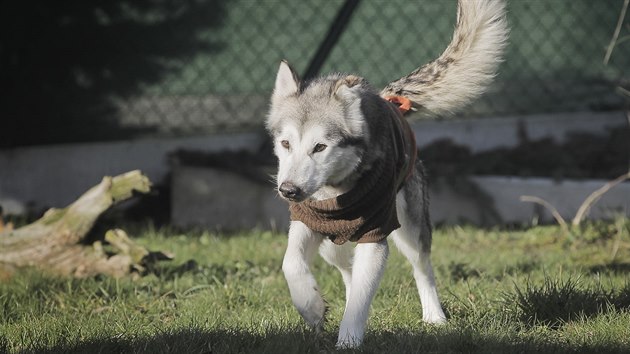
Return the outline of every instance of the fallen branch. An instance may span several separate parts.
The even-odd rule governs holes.
[[[630,178],[630,170],[628,172],[607,183],[603,186],[590,194],[584,201],[581,205],[572,221],[572,226],[575,227],[579,226],[579,225],[587,214],[591,207],[606,193],[611,189],[622,182]]]
[[[569,235],[569,229],[567,224],[565,220],[554,206],[545,200],[541,198],[534,196],[529,196],[525,195],[520,197],[521,202],[531,202],[542,206],[549,210],[552,215],[561,227],[565,235]]]
[[[9,274],[17,268],[33,267],[59,274],[77,277],[84,277],[103,274],[119,277],[130,273],[132,269],[143,269],[143,263],[152,253],[142,247],[134,244],[122,230],[111,230],[106,233],[105,240],[110,243],[115,250],[114,255],[106,253],[100,241],[89,244],[82,242],[101,214],[112,206],[133,196],[135,192],[142,193],[149,192],[151,184],[147,177],[138,171],[133,171],[114,177],[104,177],[102,182],[89,190],[66,208],[48,210],[43,217],[31,224],[13,230],[7,229],[0,233],[0,274]]]
[[[520,197],[521,202],[530,202],[538,204],[549,210],[552,215],[561,227],[565,235],[571,236],[571,231],[575,231],[579,226],[590,210],[593,205],[606,193],[617,185],[630,178],[630,170],[628,172],[607,183],[603,186],[593,192],[583,201],[571,222],[571,230],[565,220],[554,206],[545,200],[539,197],[525,195]]]
[[[623,23],[630,0],[624,0],[619,16],[615,30],[606,51],[605,56],[603,61],[604,65],[607,65],[612,54],[614,47],[619,44],[618,39],[619,34]]]

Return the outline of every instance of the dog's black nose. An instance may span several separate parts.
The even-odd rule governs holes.
[[[299,199],[302,193],[302,190],[290,182],[284,182],[279,186],[278,190],[282,195],[283,196],[288,199]]]

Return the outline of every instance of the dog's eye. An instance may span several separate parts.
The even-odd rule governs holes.
[[[322,151],[326,149],[327,147],[327,145],[319,143],[317,144],[316,144],[313,150],[313,153],[317,153]]]
[[[281,146],[286,149],[290,149],[290,144],[288,140],[282,140],[281,142]]]

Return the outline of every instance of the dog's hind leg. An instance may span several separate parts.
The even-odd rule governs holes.
[[[385,267],[389,251],[387,241],[384,240],[378,243],[360,243],[355,247],[352,268],[352,275],[350,291],[344,314],[340,326],[339,335],[337,345],[338,348],[354,348],[361,344],[363,339],[371,303],[382,277]]]
[[[393,232],[390,236],[399,250],[409,261],[413,268],[413,272],[421,302],[423,313],[423,320],[428,323],[444,323],[446,318],[440,304],[435,283],[434,275],[430,259],[431,243],[431,229],[429,223],[423,218],[428,218],[428,213],[420,214],[419,212],[414,215],[409,215],[416,212],[413,208],[418,208],[420,211],[423,206],[419,200],[418,205],[408,205],[402,193],[398,193],[397,202],[398,217],[401,227]]]
[[[293,303],[300,314],[304,319],[308,325],[317,330],[321,330],[323,325],[326,307],[314,277],[310,270],[310,266],[319,246],[323,239],[320,235],[314,233],[301,222],[292,220],[289,231],[287,249],[283,260],[282,269],[288,284],[290,293]]]
[[[340,272],[345,286],[346,302],[346,307],[350,296],[352,276],[352,265],[354,248],[352,243],[346,243],[342,245],[338,245],[329,240],[324,240],[320,246],[319,252],[323,259],[328,263],[336,267]]]

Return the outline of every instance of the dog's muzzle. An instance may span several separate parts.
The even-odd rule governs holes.
[[[279,186],[278,190],[283,197],[289,200],[294,201],[301,201],[303,198],[304,193],[303,193],[302,189],[301,189],[290,182],[284,182]]]

